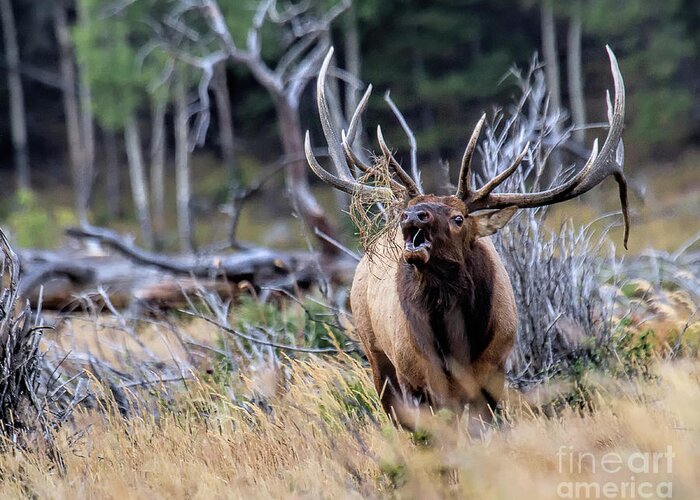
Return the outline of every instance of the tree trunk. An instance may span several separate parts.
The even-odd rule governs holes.
[[[545,67],[545,74],[550,100],[551,107],[557,110],[561,110],[560,74],[557,52],[556,27],[555,23],[552,0],[541,0],[541,23],[542,45]],[[551,162],[554,166],[547,175],[546,179],[551,180],[552,177],[561,166],[561,154],[556,149],[550,157]],[[561,137],[561,127],[557,121],[554,128],[555,142],[559,141]]]
[[[131,116],[126,122],[125,127],[125,142],[127,155],[129,166],[129,174],[131,185],[132,194],[137,213],[137,216],[141,230],[145,247],[149,248],[153,248],[153,236],[150,217],[150,213],[147,184],[139,134],[138,125],[135,117]]]
[[[78,98],[76,92],[76,79],[69,28],[67,22],[66,13],[62,2],[57,2],[54,8],[54,27],[59,49],[59,61],[63,92],[63,101],[69,150],[69,160],[71,164],[71,172],[75,193],[76,211],[80,222],[87,222],[87,184],[84,170],[84,155],[81,136],[81,125]]]
[[[150,147],[150,168],[151,191],[153,210],[153,227],[155,244],[157,249],[162,248],[165,225],[165,153],[166,149],[165,138],[165,122],[167,107],[165,101],[155,97],[152,109],[152,123]]]
[[[30,189],[30,171],[27,147],[27,129],[24,102],[24,97],[20,71],[20,57],[14,16],[11,5],[10,0],[0,0],[0,15],[4,37],[5,58],[8,67],[7,76],[9,99],[11,133],[14,155],[17,185],[19,189]]]
[[[552,0],[542,0],[541,11],[542,47],[545,65],[545,72],[549,94],[550,94],[551,104],[559,110],[561,106],[560,75],[557,51],[556,29],[552,4]]]
[[[184,77],[180,73],[177,77],[175,93],[175,152],[176,174],[176,196],[179,242],[181,251],[190,254],[193,250],[193,244],[190,209],[191,190],[188,142],[188,123],[187,98]]]
[[[121,204],[120,181],[120,166],[117,139],[113,131],[103,130],[103,137],[105,156],[105,195],[106,211],[110,220],[116,219],[122,215]]]
[[[214,76],[214,84],[212,88],[216,103],[222,159],[231,180],[236,176],[235,155],[235,139],[230,97],[228,87],[225,62],[221,62],[215,67]]]
[[[237,169],[235,154],[235,136],[230,97],[226,72],[226,62],[221,62],[214,68],[214,79],[212,89],[214,93],[217,111],[219,138],[221,149],[222,160],[228,176],[229,189],[228,203],[232,212],[229,222],[229,242],[234,249],[238,244],[236,235],[240,212],[238,196],[241,189],[240,182],[240,174]]]
[[[81,149],[83,165],[81,195],[82,197],[81,202],[85,208],[85,212],[87,212],[89,205],[95,178],[95,137],[94,124],[92,112],[92,96],[89,81],[89,68],[86,62],[78,62],[79,77],[78,82],[78,92],[80,105],[81,125]],[[78,19],[81,24],[86,22],[84,7],[82,2],[76,2],[78,9]]]
[[[585,131],[583,128],[586,124],[585,101],[583,87],[581,47],[582,37],[581,0],[576,0],[572,7],[568,35],[568,49],[567,60],[569,93],[572,118],[575,129],[573,133],[573,139],[583,144],[585,138]]]
[[[287,164],[285,170],[286,186],[298,214],[307,226],[313,230],[318,230],[335,239],[335,232],[332,225],[310,189],[307,176],[308,170],[305,158],[303,144],[303,135],[298,108],[291,105],[283,99],[278,99],[276,103],[280,135]],[[324,254],[333,256],[338,254],[338,248],[322,238],[318,238]]]
[[[361,59],[360,42],[358,30],[356,7],[352,3],[343,17],[343,26],[342,26],[344,42],[345,70],[359,81],[361,81]],[[346,84],[344,106],[346,119],[350,120],[359,102],[359,98],[360,94],[359,89],[350,84]],[[363,160],[369,160],[363,152],[368,148],[364,147],[366,143],[361,124],[359,130],[350,146],[356,151],[358,151]],[[348,205],[349,195],[334,189],[336,196],[336,202],[340,210],[346,210]],[[344,123],[343,128],[347,127]]]

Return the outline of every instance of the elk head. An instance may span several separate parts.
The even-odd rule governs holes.
[[[370,84],[352,116],[347,131],[338,132],[334,129],[326,96],[325,83],[328,69],[333,53],[333,47],[329,50],[320,71],[317,83],[317,101],[322,127],[336,173],[331,173],[320,165],[312,151],[308,130],[305,139],[305,151],[310,167],[323,181],[344,192],[377,201],[393,198],[405,200],[405,208],[398,219],[404,242],[403,259],[410,264],[423,267],[434,261],[459,261],[478,238],[492,234],[505,225],[518,209],[539,207],[562,202],[579,196],[593,188],[610,175],[617,181],[625,226],[624,243],[626,249],[629,232],[626,181],[622,170],[623,152],[621,137],[624,122],[625,94],[624,85],[615,54],[607,47],[614,84],[614,98],[612,104],[608,95],[608,133],[600,152],[596,139],[589,158],[581,170],[566,181],[541,192],[517,193],[493,192],[518,168],[529,149],[529,143],[509,166],[477,190],[470,185],[472,159],[485,118],[484,114],[477,124],[468,143],[462,159],[457,192],[452,196],[425,195],[416,179],[412,178],[395,159],[384,139],[380,127],[377,128],[377,138],[389,173],[388,186],[359,182],[353,175],[351,166],[368,177],[377,174],[377,167],[365,164],[351,148],[372,88]]]
[[[518,209],[512,207],[480,214],[469,214],[465,203],[454,196],[419,195],[408,202],[400,217],[400,227],[404,243],[403,258],[407,263],[420,267],[433,263],[452,262],[462,262],[474,241],[481,237],[491,235],[506,224]]]

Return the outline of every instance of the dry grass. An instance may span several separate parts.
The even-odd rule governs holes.
[[[367,369],[352,358],[291,360],[284,373],[251,369],[244,375],[234,375],[224,381],[202,379],[189,383],[176,402],[163,403],[159,418],[149,415],[123,420],[115,409],[85,411],[77,416],[74,428],[86,431],[75,438],[73,429],[65,428],[57,436],[67,469],[62,477],[42,455],[18,452],[0,455],[0,497],[77,498],[260,498],[281,497],[346,498],[396,497],[403,498],[558,498],[562,482],[577,481],[620,484],[631,481],[657,484],[671,481],[674,498],[692,498],[700,485],[697,468],[700,463],[700,361],[660,362],[651,381],[592,378],[587,382],[594,411],[585,413],[565,406],[554,416],[545,416],[548,392],[562,393],[562,386],[541,387],[537,394],[511,393],[500,430],[490,432],[484,441],[473,441],[460,429],[439,416],[424,425],[431,428],[431,439],[395,430],[379,410]],[[666,474],[666,461],[658,474],[631,471],[626,460],[647,456],[634,453],[665,452],[670,445],[674,454],[671,474]],[[600,461],[607,452],[619,455],[626,462],[618,474],[601,471]],[[581,471],[577,463],[583,457]]]

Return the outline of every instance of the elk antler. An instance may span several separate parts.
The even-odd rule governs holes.
[[[387,161],[389,171],[395,175],[397,179],[389,178],[390,187],[376,186],[362,183],[355,179],[349,166],[353,166],[362,172],[371,174],[376,171],[375,167],[364,164],[351,148],[358,130],[361,116],[365,109],[373,87],[369,85],[353,114],[347,132],[341,129],[340,138],[332,123],[330,109],[327,101],[325,85],[329,66],[334,50],[331,46],[324,60],[317,81],[317,103],[324,135],[328,145],[329,155],[335,168],[336,174],[330,172],[322,167],[312,151],[309,131],[305,137],[305,152],[308,163],[312,169],[321,180],[340,190],[350,194],[360,193],[375,196],[379,199],[386,199],[393,196],[401,196],[405,193],[412,197],[418,195],[420,191],[415,182],[396,160],[384,140],[380,127],[377,131],[378,141],[383,154]]]
[[[486,119],[486,114],[482,114],[473,131],[464,153],[461,165],[458,188],[456,196],[463,200],[468,197],[470,193],[470,186],[469,181],[471,173],[471,163],[474,152],[476,148],[479,136]]]
[[[470,212],[485,209],[498,209],[513,206],[520,208],[531,208],[559,203],[580,196],[600,183],[611,174],[618,184],[620,201],[624,220],[624,245],[626,249],[629,233],[629,218],[627,200],[627,185],[623,170],[624,149],[621,136],[624,125],[625,101],[625,92],[623,79],[615,56],[610,47],[606,45],[614,83],[614,106],[610,101],[608,93],[608,113],[609,129],[604,143],[599,154],[597,140],[594,143],[591,154],[585,165],[576,175],[566,182],[545,191],[530,193],[493,193],[493,190],[512,174],[517,168],[527,152],[529,145],[527,145],[511,166],[478,190],[472,190],[469,184],[471,159],[480,132],[483,125],[484,116],[475,127],[465,152],[459,179],[459,186],[456,196],[464,201]]]

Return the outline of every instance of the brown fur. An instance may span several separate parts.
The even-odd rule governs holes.
[[[420,216],[426,219],[425,230],[430,236],[431,245],[428,261],[414,260],[410,252],[399,257],[388,235],[375,248],[375,255],[364,257],[357,268],[351,292],[351,305],[357,330],[371,365],[375,384],[385,410],[395,417],[402,426],[415,427],[414,413],[409,409],[417,404],[451,408],[459,415],[468,403],[471,416],[488,421],[493,407],[502,397],[505,363],[515,341],[517,317],[511,284],[492,242],[485,235],[492,234],[510,218],[512,212],[475,216],[467,214],[465,204],[456,197],[419,196],[410,201],[403,221]],[[404,232],[398,231],[394,243],[403,247],[415,232],[409,221]],[[460,215],[465,219],[460,227],[454,218]]]

